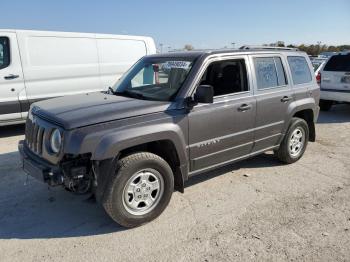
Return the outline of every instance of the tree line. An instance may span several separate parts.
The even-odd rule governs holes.
[[[350,45],[341,45],[337,46],[329,45],[331,46],[325,45],[313,45],[315,44],[309,45],[302,44],[298,46],[296,46],[299,50],[304,51],[308,54],[314,56],[316,56],[323,52],[340,52],[348,50],[350,50]],[[288,47],[295,47],[292,45],[288,45]]]
[[[264,44],[264,46],[271,46],[284,47],[297,48],[302,51],[305,51],[308,55],[317,56],[321,53],[324,52],[335,52],[350,51],[350,45],[337,45],[339,46],[329,45],[314,44],[308,45],[303,44],[299,45],[292,45],[294,44],[285,45],[283,41],[278,41],[278,42],[271,44]],[[195,49],[191,44],[186,44],[183,49],[189,51]]]
[[[320,43],[316,44],[306,45],[305,44],[297,45],[290,44],[285,46],[285,45],[283,41],[279,41],[273,44],[269,44],[268,46],[288,47],[293,48],[297,48],[302,51],[305,51],[308,55],[317,56],[321,53],[326,52],[335,52],[350,51],[350,45],[340,45],[336,46],[332,45],[321,45]]]

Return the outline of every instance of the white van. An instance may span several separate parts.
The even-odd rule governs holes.
[[[0,126],[24,122],[31,102],[61,96],[106,90],[133,64],[143,56],[156,53],[156,48],[153,39],[148,37],[76,33],[41,31],[15,30],[0,30]]]

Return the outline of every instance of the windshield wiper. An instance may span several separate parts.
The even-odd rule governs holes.
[[[116,93],[113,88],[109,87],[108,88],[108,93],[115,95]]]
[[[101,91],[101,93],[108,94],[116,95],[114,94],[116,94],[114,90],[110,87],[107,87],[109,88],[105,91]]]
[[[146,98],[143,94],[134,92],[127,90],[123,90],[125,91],[119,92],[117,91],[116,93],[114,90],[114,94],[117,95],[129,97],[133,98],[146,99]]]
[[[128,90],[123,91],[126,93],[131,97],[135,98],[144,99],[146,98],[143,94],[135,92],[130,91]]]

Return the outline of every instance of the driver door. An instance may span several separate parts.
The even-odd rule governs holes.
[[[202,78],[202,84],[211,85],[214,87],[214,102],[211,104],[197,104],[191,111],[188,116],[189,120],[189,143],[190,165],[190,175],[197,173],[222,165],[226,164],[250,154],[254,143],[254,131],[256,111],[256,102],[250,82],[251,81],[248,64],[247,55],[225,59],[227,60],[212,61],[208,66]]]

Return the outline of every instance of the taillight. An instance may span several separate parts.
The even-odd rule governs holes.
[[[319,71],[316,77],[317,83],[319,86],[321,83],[321,74]]]

